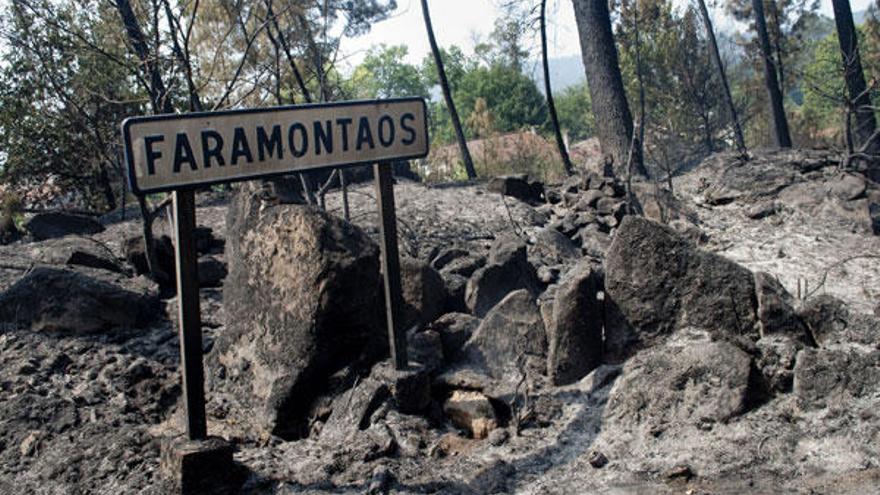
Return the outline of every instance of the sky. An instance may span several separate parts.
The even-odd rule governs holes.
[[[416,63],[422,60],[430,51],[424,26],[419,0],[398,0],[398,7],[389,19],[374,25],[369,33],[357,38],[347,40],[341,49],[346,55],[346,64],[350,67],[357,65],[371,46],[381,44],[406,44],[409,50],[408,62]],[[493,28],[494,20],[499,16],[498,0],[434,0],[430,2],[432,20],[438,42],[441,46],[458,45],[468,53],[472,53],[475,37],[487,37]],[[551,58],[580,54],[580,50],[572,4],[572,0],[549,0],[548,5],[548,48]],[[712,16],[717,29],[732,31],[739,27],[724,16],[722,9],[714,9]],[[853,12],[867,9],[872,0],[850,0]],[[834,17],[830,0],[820,0],[820,12],[829,17]],[[678,7],[686,6],[689,0],[674,0]]]

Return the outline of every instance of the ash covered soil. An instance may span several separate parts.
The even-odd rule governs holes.
[[[519,178],[430,187],[401,179],[395,190],[414,387],[405,387],[389,368],[381,308],[374,187],[370,183],[350,186],[351,226],[340,220],[343,199],[337,190],[327,195],[328,216],[310,208],[259,199],[246,186],[238,198],[220,191],[198,195],[199,252],[209,431],[236,444],[235,460],[246,477],[240,493],[609,493],[727,493],[880,494],[880,188],[856,174],[840,172],[835,156],[817,151],[767,152],[742,165],[732,155],[718,154],[673,179],[673,195],[648,182],[633,185],[641,215],[627,214],[622,181],[588,173],[542,188]],[[39,241],[29,237],[0,250],[0,493],[167,493],[170,489],[158,468],[161,442],[183,431],[174,289],[145,278],[139,220],[119,221],[118,214],[102,219],[103,227]],[[160,263],[170,263],[170,241],[160,241]],[[170,234],[163,217],[156,224],[157,235]]]

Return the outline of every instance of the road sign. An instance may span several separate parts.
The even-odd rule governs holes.
[[[428,152],[427,118],[424,99],[419,98],[395,99],[277,107],[271,108],[137,117],[124,120],[122,127],[131,190],[138,195],[166,191],[173,192],[173,206],[182,380],[187,419],[187,435],[193,441],[207,438],[197,260],[192,234],[196,224],[194,191],[196,187],[324,168],[373,163],[380,222],[382,263],[384,279],[387,321],[391,353],[396,369],[403,369],[408,365],[406,336],[401,319],[402,300],[391,160],[425,157]]]
[[[334,166],[373,163],[397,159],[421,158],[427,155],[428,143],[425,101],[420,98],[399,99],[288,106],[269,108],[152,116],[129,118],[122,124],[131,191],[141,194],[244,180]]]

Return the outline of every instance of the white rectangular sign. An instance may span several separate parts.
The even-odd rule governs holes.
[[[255,109],[137,117],[125,120],[122,126],[131,191],[142,194],[195,186],[238,181],[305,170],[399,159],[422,158],[429,152],[425,101],[420,98],[397,99],[302,105]]]

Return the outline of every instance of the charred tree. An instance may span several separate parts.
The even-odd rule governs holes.
[[[150,48],[129,0],[116,0],[115,4],[131,47],[140,64],[148,82],[146,86],[154,113],[173,113],[173,108],[158,65],[158,57],[154,57],[150,52]],[[146,198],[141,194],[137,196],[142,219],[143,235],[147,265],[152,278],[158,282],[165,282],[170,280],[170,275],[165,273],[158,265],[152,226],[158,211],[151,211]]]
[[[698,0],[699,7],[707,35],[713,60],[717,69],[724,93],[724,98],[731,116],[734,135],[736,145],[739,152],[744,158],[747,157],[747,151],[741,126],[739,122],[736,107],[734,102],[718,47],[716,38],[711,20],[706,5],[705,0]]]
[[[606,156],[611,158],[615,172],[621,176],[625,175],[633,137],[633,120],[626,97],[619,65],[618,54],[612,30],[607,0],[573,0],[576,21],[578,28],[583,60],[592,103],[592,107],[597,123],[597,132],[603,152]],[[632,158],[633,171],[639,175],[648,176],[638,146]]]
[[[848,102],[855,117],[855,128],[852,133],[856,147],[862,147],[868,144],[865,152],[869,154],[876,154],[879,147],[871,141],[876,129],[876,123],[869,90],[866,83],[860,57],[856,30],[854,25],[850,3],[846,0],[832,0],[836,27],[843,61],[844,77],[848,95]]]
[[[564,168],[567,175],[572,175],[574,171],[560,128],[554,99],[551,86],[549,65],[546,23],[546,6],[547,0],[542,0],[541,4],[540,19],[540,28],[542,51],[542,60],[545,91],[548,107],[549,114],[553,128],[557,145]]]
[[[771,115],[770,121],[774,145],[781,148],[790,148],[792,144],[783,103],[783,97],[777,76],[777,71],[767,29],[766,20],[763,7],[763,0],[752,0],[753,11],[756,29],[759,40],[764,71],[765,83],[769,98]]]
[[[449,111],[468,178],[473,180],[477,176],[463,131],[459,116],[455,107],[445,70],[439,48],[436,41],[433,29],[427,0],[421,0],[422,11],[434,61],[437,68],[439,82],[442,90],[447,107]]]

